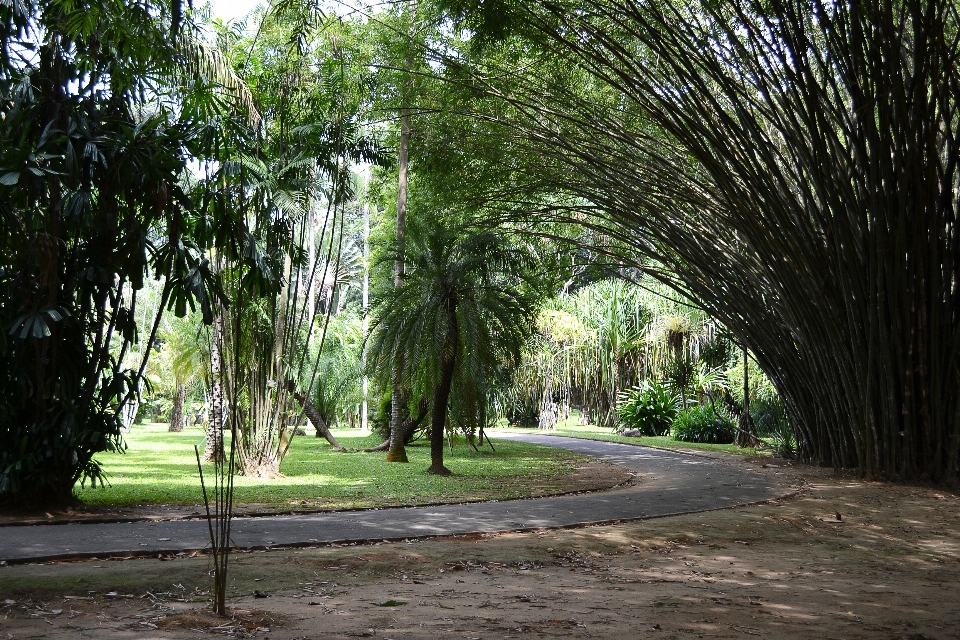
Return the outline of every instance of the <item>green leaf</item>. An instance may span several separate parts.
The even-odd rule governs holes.
[[[8,186],[12,186],[17,184],[20,176],[20,172],[9,172],[0,177],[0,184]]]

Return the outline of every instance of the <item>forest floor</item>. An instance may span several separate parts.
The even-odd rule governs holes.
[[[792,497],[760,505],[586,528],[443,538],[236,554],[230,560],[228,606],[232,617],[218,618],[209,613],[210,556],[0,566],[0,638],[136,638],[140,640],[214,637],[283,639],[330,638],[453,638],[476,639],[576,637],[727,638],[960,638],[960,496],[938,488],[866,482],[834,475],[830,470],[784,466],[774,459],[731,457],[728,463],[750,466],[798,490]]]

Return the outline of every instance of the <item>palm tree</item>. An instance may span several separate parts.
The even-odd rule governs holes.
[[[486,231],[461,230],[440,226],[429,229],[408,222],[408,240],[405,257],[408,270],[402,283],[380,295],[373,311],[373,324],[368,361],[387,380],[398,370],[416,395],[432,394],[431,459],[430,474],[450,475],[443,463],[443,441],[451,389],[456,386],[459,407],[463,415],[479,416],[485,400],[484,383],[501,365],[516,365],[525,339],[532,330],[535,292],[528,279],[531,261],[528,253],[512,245],[502,236]]]

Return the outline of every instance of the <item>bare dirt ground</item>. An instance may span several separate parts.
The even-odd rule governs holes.
[[[44,638],[173,639],[211,637],[293,639],[334,638],[452,638],[475,639],[576,637],[623,638],[960,638],[960,496],[937,488],[871,483],[839,477],[819,469],[773,467],[768,459],[736,462],[753,465],[801,490],[791,498],[757,506],[588,528],[235,554],[230,562],[230,619],[209,614],[210,559],[204,556],[0,567],[0,639]]]
[[[202,504],[184,505],[139,505],[119,507],[86,506],[78,504],[56,509],[0,509],[0,526],[97,522],[121,522],[143,520],[172,520],[205,518],[205,508]],[[569,473],[552,476],[522,477],[514,481],[525,485],[525,496],[530,498],[605,490],[631,482],[634,478],[633,474],[617,465],[600,461],[588,461]],[[245,503],[235,505],[234,513],[238,516],[256,516],[313,513],[342,509],[342,500],[304,501],[276,504]],[[370,501],[378,508],[403,505],[371,496]],[[488,500],[486,495],[468,495],[463,498],[464,502]]]

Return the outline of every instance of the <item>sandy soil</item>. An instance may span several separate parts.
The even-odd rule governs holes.
[[[205,507],[200,504],[187,505],[142,505],[119,507],[105,507],[77,505],[56,509],[39,510],[21,509],[0,509],[0,527],[14,525],[53,524],[93,522],[122,522],[144,520],[175,520],[205,518]],[[600,461],[589,461],[569,473],[553,476],[521,478],[516,481],[524,485],[524,495],[528,497],[538,497],[605,490],[631,482],[635,475],[617,465]],[[336,510],[342,506],[342,501],[326,500],[306,500],[281,504],[244,503],[235,505],[234,514],[240,516],[259,516],[291,513],[313,513]],[[377,507],[399,506],[387,500],[370,497]],[[485,495],[469,495],[463,498],[462,502],[481,501],[489,498]]]
[[[451,638],[476,639],[576,637],[617,638],[960,638],[960,497],[936,488],[859,482],[816,469],[768,467],[762,470],[801,490],[793,498],[757,506],[587,528],[238,554],[231,560],[229,601],[233,618],[217,618],[208,613],[209,557],[104,561],[0,567],[0,638],[137,638],[141,640],[216,637],[292,639],[321,638]]]

